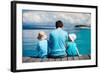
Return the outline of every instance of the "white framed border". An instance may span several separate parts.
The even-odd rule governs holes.
[[[96,37],[95,34],[96,36],[96,30],[95,32],[96,28],[96,8],[80,7],[75,6],[77,7],[69,6],[59,6],[61,5],[57,6],[59,5],[55,6],[51,5],[47,5],[31,4],[24,4],[18,3],[20,4],[16,4],[16,29],[17,27],[16,31],[17,29],[16,33],[17,37],[16,35],[16,42],[17,40],[16,45],[16,70],[35,69],[51,68],[64,67],[73,67],[78,66],[76,67],[81,66],[96,65],[96,43],[95,45],[96,41]],[[34,62],[30,63],[22,63],[22,9],[36,10],[40,10],[53,11],[59,11],[78,12],[91,13],[91,59],[89,60],[85,60],[69,61],[65,61],[49,62],[44,62],[40,63],[42,62],[32,63]]]

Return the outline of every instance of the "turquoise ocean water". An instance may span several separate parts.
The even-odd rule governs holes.
[[[54,28],[48,29],[50,28],[47,28],[43,29],[45,28],[40,29],[36,28],[38,29],[23,29],[23,38],[22,36],[23,42],[23,46],[22,44],[23,48],[23,52],[22,50],[23,54],[22,52],[23,56],[29,56],[33,57],[36,56],[38,51],[36,49],[37,39],[37,35],[39,31],[43,31],[46,32],[46,33],[49,39],[49,34],[53,29],[54,31]],[[79,50],[80,54],[85,55],[90,55],[91,53],[91,29],[89,28],[77,28],[73,27],[75,28],[69,28],[71,29],[65,28],[63,29],[69,33],[76,33],[77,37],[76,41],[75,41],[77,44],[77,46]]]

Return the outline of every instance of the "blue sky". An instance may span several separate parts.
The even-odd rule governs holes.
[[[86,25],[90,25],[91,23],[91,14],[87,13],[81,13],[67,12],[55,12],[45,11],[41,11],[27,10],[23,10],[23,23],[28,24],[36,25],[35,24],[39,25],[37,24],[42,25],[48,25],[49,24],[54,25],[57,20],[59,20],[63,21],[64,25],[72,24],[75,25],[82,24]]]

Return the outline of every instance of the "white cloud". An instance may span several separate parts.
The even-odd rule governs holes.
[[[91,22],[91,15],[90,14],[78,13],[73,13],[69,12],[71,13],[65,12],[67,13],[63,12],[53,12],[39,11],[24,11],[23,14],[23,22],[28,23],[48,23],[57,22],[55,21],[60,19],[64,21],[64,22],[68,22],[74,24],[74,23],[77,24],[75,23],[80,24],[90,24]]]
[[[58,15],[58,17],[64,19],[69,22],[73,24],[75,23],[82,24],[90,24],[91,22],[91,18],[90,14],[77,13],[59,13],[55,15]]]
[[[23,13],[23,22],[28,23],[41,22],[43,21],[41,17],[40,18],[40,14],[32,12],[27,12]]]

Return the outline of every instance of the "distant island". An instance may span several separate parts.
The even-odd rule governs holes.
[[[75,25],[75,27],[84,28],[89,28],[91,26],[87,25]]]

